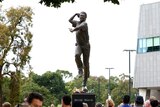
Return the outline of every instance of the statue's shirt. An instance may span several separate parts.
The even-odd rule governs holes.
[[[78,45],[83,46],[87,45],[89,42],[89,37],[88,30],[88,26],[86,22],[73,21],[72,25],[74,26],[72,27],[75,27],[79,30],[76,30],[76,41]]]

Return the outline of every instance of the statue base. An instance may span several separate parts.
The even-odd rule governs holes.
[[[88,107],[95,107],[95,94],[91,93],[76,93],[72,94],[72,103],[76,101],[81,101],[81,102],[89,104],[88,105]]]

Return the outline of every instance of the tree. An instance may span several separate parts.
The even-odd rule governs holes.
[[[65,86],[66,88],[69,92],[71,95],[75,90],[73,89],[81,89],[83,79],[82,81],[82,78],[74,78],[74,80],[72,80],[66,83]]]
[[[105,104],[105,101],[108,97],[108,79],[106,79],[106,78],[102,76],[98,77],[94,76],[90,76],[89,80],[88,78],[87,86],[88,90],[90,93],[94,93],[96,96],[96,101],[101,102]],[[128,93],[128,81],[123,73],[120,77],[115,76],[111,76],[110,79],[110,88],[111,96],[114,101],[116,105],[116,106],[121,103],[122,99],[123,96]],[[80,89],[81,89],[82,78],[79,79],[75,78],[73,78],[75,79],[66,83],[66,86],[70,93],[73,93],[75,88]],[[134,96],[137,92],[137,90],[132,88],[131,89],[131,102],[133,102],[135,98],[135,96]]]
[[[19,103],[20,89],[20,81],[21,79],[18,74],[17,76],[15,72],[12,72],[11,75],[10,88],[10,100],[9,100],[12,105],[17,105],[15,104]]]
[[[111,93],[112,95],[112,99],[114,99],[115,105],[118,106],[122,101],[123,96],[127,94],[128,94],[128,80],[122,80],[120,79],[118,83],[118,86],[113,89]]]
[[[61,100],[60,100],[64,94],[67,94],[68,92],[65,87],[65,84],[62,78],[63,78],[61,74],[60,76],[60,73],[48,71],[47,72],[41,75],[42,76],[35,74],[34,76],[33,74],[33,79],[34,83],[36,83],[40,86],[42,86],[48,89],[53,96],[55,96],[55,98],[59,99],[58,103],[60,103]]]
[[[1,11],[1,8],[0,11],[1,15],[0,20],[0,107],[2,106],[2,99],[3,91],[2,93],[3,77],[4,75],[8,75],[11,76],[11,67],[13,68],[14,66],[16,75],[14,78],[16,78],[17,81],[16,81],[19,85],[20,79],[20,72],[25,69],[26,70],[30,69],[30,58],[29,53],[32,47],[32,35],[30,31],[30,29],[32,26],[32,17],[33,13],[31,8],[29,7],[19,7],[17,8],[10,8],[9,10]],[[21,87],[17,87],[17,90],[21,89],[19,88]]]
[[[3,100],[5,101],[9,101],[10,91],[10,87],[9,89],[10,83],[10,77],[7,76],[3,78],[3,87],[2,85],[3,89]]]
[[[61,75],[64,79],[72,77],[72,73],[68,72],[70,71],[60,70],[56,70],[56,73]]]
[[[122,75],[119,75],[119,79],[120,78],[118,82],[116,87],[112,90],[112,94],[114,101],[117,107],[122,101],[122,97],[127,94],[128,94],[128,85],[129,83],[128,76],[124,74],[120,74]],[[138,91],[136,89],[132,88],[133,86],[133,84],[131,84],[131,94],[130,98],[131,96],[130,101],[131,102],[133,103],[135,99],[135,93],[136,95]],[[132,83],[134,82],[132,81],[131,81]]]
[[[88,89],[92,89],[90,91],[95,93],[96,97],[96,101],[99,102],[104,102],[107,96],[108,92],[107,88],[108,89],[106,86],[108,85],[108,80],[103,76],[99,76],[101,77],[93,77],[88,80],[88,86],[89,84]]]
[[[44,98],[44,102],[43,105],[47,107],[48,106],[52,103],[53,99],[55,100],[53,101],[57,100],[56,97],[54,97],[46,87],[42,86],[40,86],[33,81],[32,76],[34,74],[31,74],[28,78],[24,78],[23,81],[23,83],[21,87],[20,95],[20,99],[21,101],[19,102],[24,102],[24,99],[28,96],[30,92],[37,92],[41,93]]]
[[[108,80],[106,79],[104,79],[106,78],[102,76],[98,77],[94,76],[90,76],[90,77],[87,82],[87,86],[89,93],[94,93],[96,96],[96,101],[103,102],[104,102],[107,96],[108,90],[107,91],[108,87],[107,89]],[[75,79],[66,83],[66,87],[67,89],[70,93],[71,95],[75,90],[76,89],[80,89],[81,91],[82,86],[82,84],[81,86],[83,80],[81,79],[83,78],[73,78]]]
[[[38,3],[43,4],[48,7],[52,7],[59,8],[60,7],[62,3],[67,2],[71,3],[69,2],[73,3],[76,1],[74,0],[40,0],[40,2]],[[118,4],[119,6],[119,0],[104,0],[104,2],[112,2],[114,4]],[[1,3],[3,0],[0,0]]]
[[[70,2],[74,3],[76,1],[74,0],[40,0],[41,5],[42,4],[45,3],[43,4],[49,7],[56,7],[56,8],[60,7],[62,3],[66,2]],[[108,1],[109,3],[110,1],[114,4],[118,4],[119,6],[119,1],[117,0],[104,0],[104,2]]]

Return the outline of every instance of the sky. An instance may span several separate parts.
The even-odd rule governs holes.
[[[62,70],[66,70],[74,74],[72,76],[76,76],[78,72],[76,66],[74,58],[75,48],[75,33],[68,32],[70,31],[67,29],[72,27],[68,20],[73,14],[83,11],[87,12],[87,18],[86,22],[88,23],[89,32],[91,48],[90,57],[90,76],[103,76],[107,78],[109,77],[109,70],[104,68],[115,68],[110,70],[110,76],[118,76],[124,72],[128,76],[129,68],[129,53],[122,50],[129,49],[135,49],[136,51],[139,18],[140,6],[143,4],[151,3],[160,1],[160,0],[120,0],[120,5],[113,4],[109,2],[103,2],[103,0],[75,0],[75,3],[63,3],[60,8],[49,7],[39,4],[39,0],[4,0],[2,3],[3,7],[5,8],[21,6],[30,6],[33,10],[34,13],[33,18],[33,27],[31,30],[33,34],[33,47],[30,54],[31,58],[31,63],[34,72],[40,75],[48,71],[56,71],[57,69]],[[136,52],[131,52],[131,76],[134,76],[134,69]],[[74,19],[78,20],[77,18]]]

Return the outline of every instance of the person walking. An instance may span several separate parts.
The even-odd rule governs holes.
[[[144,104],[144,100],[142,96],[137,96],[135,99],[135,106],[133,107],[145,107],[143,106]]]
[[[122,100],[122,104],[118,107],[131,107],[129,103],[130,103],[130,96],[128,95],[124,95]]]
[[[106,100],[106,104],[105,107],[115,107],[115,105],[114,101],[110,98]]]
[[[71,97],[69,95],[65,95],[62,97],[61,104],[62,102],[62,107],[71,107]]]
[[[32,92],[32,94],[31,92],[27,98],[27,101],[29,105],[29,106],[34,107],[42,107],[43,103],[43,96],[39,93],[35,92]]]

